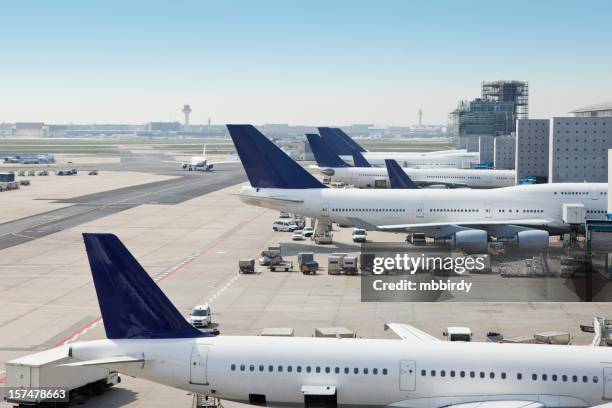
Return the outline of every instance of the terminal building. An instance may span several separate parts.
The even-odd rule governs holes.
[[[494,142],[495,138],[492,136],[481,136],[478,138],[479,142],[479,149],[478,149],[480,157],[480,163],[494,163]]]
[[[494,138],[494,165],[495,169],[508,169],[506,170],[514,169],[515,166],[516,146],[515,136],[499,136]]]
[[[556,117],[552,119],[552,130],[550,134],[549,177],[549,182],[607,182],[608,168],[607,150],[612,148],[612,116],[595,116],[586,112],[581,112],[581,116],[571,117]]]
[[[548,182],[549,160],[550,119],[520,119],[517,124],[516,143],[516,162],[515,166],[517,173],[517,180],[529,178],[535,178],[537,182]]]

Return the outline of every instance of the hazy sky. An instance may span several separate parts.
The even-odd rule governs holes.
[[[50,123],[118,122],[141,123],[154,120],[182,120],[181,107],[186,103],[193,105],[192,123],[205,123],[209,116],[214,123],[256,123],[327,124],[373,123],[381,125],[407,125],[416,123],[418,108],[423,108],[425,123],[444,123],[458,100],[479,96],[481,80],[514,79],[530,81],[530,117],[562,116],[575,107],[612,99],[612,1],[353,1],[86,1],[0,1],[0,121],[44,121]]]

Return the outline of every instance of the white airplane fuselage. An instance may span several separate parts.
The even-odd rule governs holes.
[[[439,152],[420,153],[400,152],[369,152],[361,153],[364,157],[371,165],[385,167],[385,159],[392,159],[398,162],[401,167],[422,168],[469,168],[473,164],[477,164],[480,162],[479,153],[475,153],[463,151],[443,151]],[[348,157],[340,156],[346,161],[352,161],[352,157]]]
[[[405,172],[417,185],[433,185],[440,184],[453,186],[485,189],[515,186],[516,174],[515,170],[487,170],[463,169],[451,168],[429,169],[402,168]],[[389,180],[387,169],[374,167],[348,167],[328,168],[323,167],[318,168],[322,173],[330,176],[336,181],[343,182],[361,188],[372,188],[382,181],[388,186]]]
[[[583,204],[589,219],[605,219],[608,193],[606,183],[555,183],[553,184],[525,185],[486,190],[458,189],[443,190],[435,189],[403,190],[383,189],[338,189],[332,188],[310,189],[283,189],[243,187],[240,192],[240,199],[247,204],[287,211],[309,217],[328,220],[345,225],[353,225],[352,219],[362,220],[364,225],[378,226],[410,224],[489,222],[512,224],[513,220],[537,219],[548,220],[547,224],[539,226],[554,234],[566,232],[570,227],[563,222],[563,204]]]
[[[81,361],[119,355],[144,357],[144,363],[107,365],[119,372],[188,391],[239,402],[249,402],[249,394],[263,395],[268,406],[304,406],[302,387],[335,387],[338,407],[409,407],[420,408],[439,407],[468,402],[504,400],[540,402],[547,407],[585,407],[600,404],[612,398],[612,351],[606,347],[515,344],[440,342],[413,342],[401,340],[388,340],[218,336],[209,338],[150,340],[104,340],[76,343],[71,346],[73,356]]]

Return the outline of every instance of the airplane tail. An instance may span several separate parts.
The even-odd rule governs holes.
[[[353,139],[340,128],[332,128],[338,137],[340,138],[354,150],[358,151],[362,153],[366,152],[368,151],[364,148]]]
[[[318,130],[323,140],[326,144],[330,146],[335,153],[340,156],[352,156],[353,148],[342,139],[333,128],[325,127],[319,127]]]
[[[316,161],[319,167],[330,167],[334,168],[347,167],[351,167],[346,163],[324,142],[320,135],[314,134],[306,134],[307,138]]]
[[[360,151],[356,150],[353,150],[352,157],[353,155],[353,163],[355,167],[372,167],[371,165],[365,158]]]
[[[395,160],[386,159],[385,162],[390,182],[391,188],[394,189],[417,189],[419,188],[410,178],[399,165]]]
[[[323,184],[286,154],[252,125],[226,125],[229,131],[250,183],[253,187],[262,188],[296,189],[327,188]]]
[[[112,339],[144,339],[185,338],[211,336],[211,334],[204,333],[191,326],[122,243],[115,235],[106,233],[84,233],[83,236],[107,338]]]

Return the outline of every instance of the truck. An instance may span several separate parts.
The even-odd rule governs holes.
[[[468,342],[472,341],[472,337],[473,335],[471,329],[467,327],[447,327],[446,331],[443,332],[443,336],[445,336],[448,341],[459,341]]]
[[[65,366],[78,361],[69,356],[69,345],[65,345],[22,357],[6,362],[6,380],[5,399],[7,403],[17,404],[21,407],[32,406],[38,406],[51,402],[71,402],[78,394],[100,395],[109,387],[118,384],[121,380],[117,372],[97,366]],[[50,401],[48,393],[44,398],[42,390],[55,392]]]

